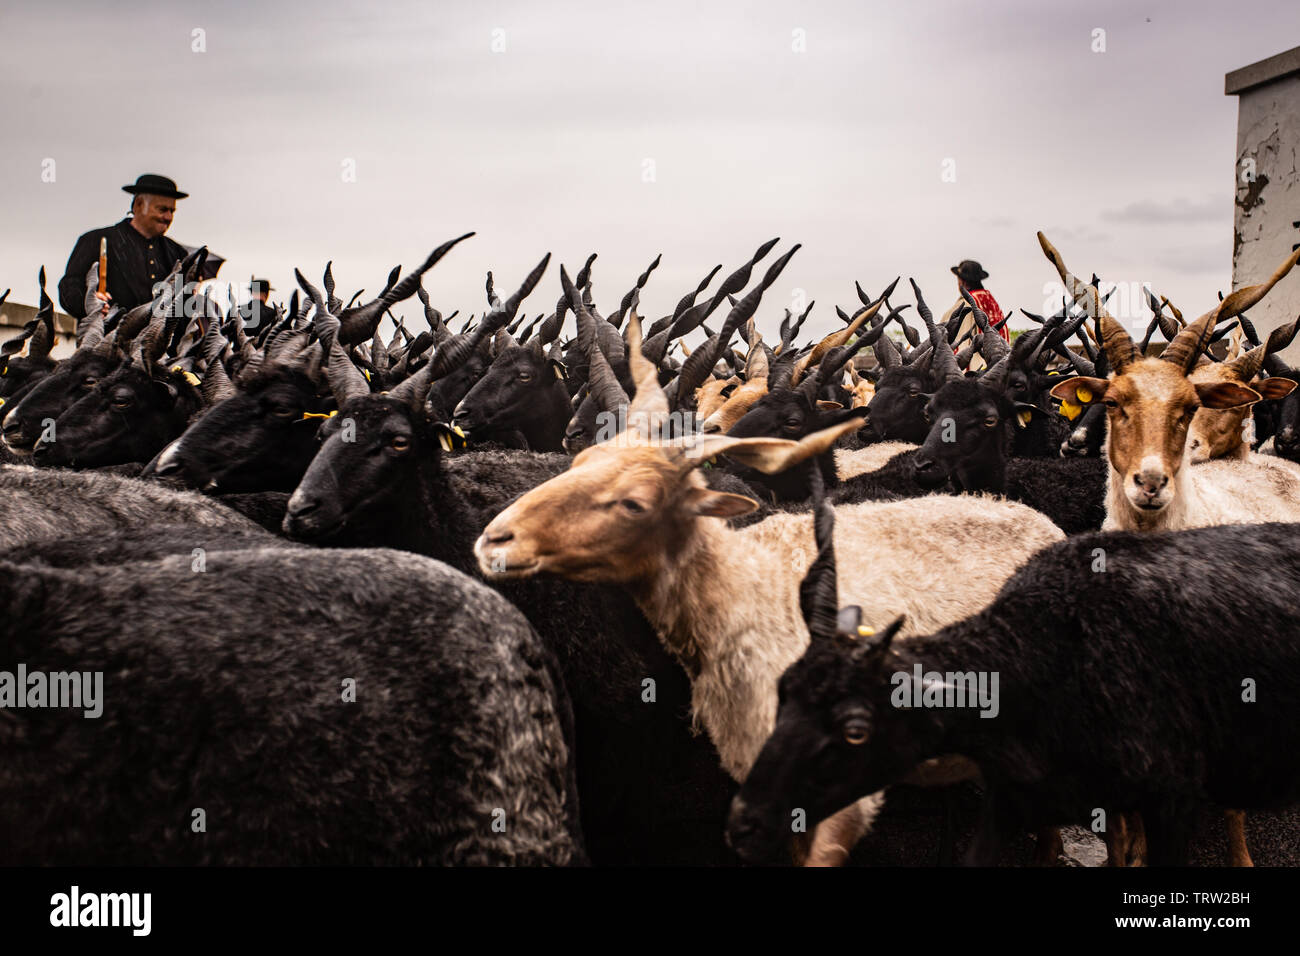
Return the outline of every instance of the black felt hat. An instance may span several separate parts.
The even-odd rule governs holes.
[[[143,174],[138,177],[135,184],[123,186],[122,190],[132,194],[144,194],[157,195],[177,199],[186,198],[189,194],[177,190],[176,184],[172,179],[156,174]]]
[[[968,283],[982,282],[989,275],[977,261],[971,260],[962,260],[957,266],[951,267],[951,271],[959,278]]]

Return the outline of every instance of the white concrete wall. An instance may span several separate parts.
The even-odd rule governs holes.
[[[1300,75],[1294,75],[1239,93],[1233,289],[1264,281],[1292,251],[1292,246],[1300,241],[1300,230],[1291,225],[1300,219]],[[1296,268],[1248,315],[1263,339],[1267,331],[1300,316],[1300,267]],[[1300,365],[1300,337],[1282,355],[1291,365]],[[1246,181],[1247,160],[1254,159],[1254,181]]]
[[[27,322],[34,318],[36,311],[35,307],[7,301],[0,308],[0,343],[21,334]],[[61,359],[68,357],[75,351],[75,336],[76,322],[71,317],[56,311],[55,315],[56,343],[51,353],[54,358]]]

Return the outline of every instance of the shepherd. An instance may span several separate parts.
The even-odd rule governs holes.
[[[977,261],[966,259],[949,270],[956,276],[959,296],[953,307],[944,317],[945,322],[965,303],[960,294],[963,289],[969,293],[979,307],[987,315],[991,325],[1001,321],[1004,315],[999,305],[991,293],[983,287],[983,281],[989,275]],[[975,325],[974,314],[967,313],[956,335],[958,340]],[[972,359],[971,370],[977,370],[985,365],[978,354]],[[997,332],[1003,339],[1009,342],[1009,332],[1004,324]]]
[[[67,314],[78,319],[86,316],[87,276],[92,265],[100,258],[102,241],[106,241],[107,274],[106,296],[127,311],[154,298],[154,284],[166,278],[174,265],[186,256],[185,248],[165,235],[172,222],[178,200],[187,197],[170,178],[154,174],[145,174],[138,177],[135,183],[121,187],[133,197],[129,216],[115,225],[87,232],[77,240],[58,288],[60,303]],[[106,286],[101,276],[101,287]]]

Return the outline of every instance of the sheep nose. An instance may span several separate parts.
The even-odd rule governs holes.
[[[702,434],[715,434],[721,432],[721,427],[717,422],[710,420],[706,420],[701,427]]]
[[[1153,497],[1165,488],[1168,483],[1168,474],[1153,472],[1143,472],[1133,474],[1134,484],[1138,486],[1147,497]]]
[[[17,413],[17,408],[7,414],[3,421],[2,432],[5,438],[18,437],[21,432],[22,425]]]
[[[914,460],[914,466],[917,473],[931,473],[936,466],[936,462],[932,459],[928,457],[924,457],[918,453]]]
[[[514,539],[514,535],[512,531],[507,528],[501,529],[494,529],[490,527],[482,533],[482,539],[486,544],[497,545],[505,543]]]
[[[760,835],[762,828],[757,815],[752,812],[750,808],[737,793],[730,807],[724,831],[724,840],[727,846],[734,850],[738,850],[751,840]]]
[[[319,509],[321,503],[317,500],[304,497],[300,498],[295,494],[288,502],[286,510],[289,516],[297,518],[309,514]]]

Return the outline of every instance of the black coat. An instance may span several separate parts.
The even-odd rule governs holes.
[[[99,259],[100,239],[107,236],[108,244],[107,290],[115,303],[127,310],[152,300],[154,284],[163,280],[174,265],[186,255],[185,248],[165,235],[148,240],[131,226],[129,216],[113,226],[93,230],[84,234],[77,240],[58,288],[60,305],[68,315],[77,318],[85,317],[86,276],[91,266]]]

